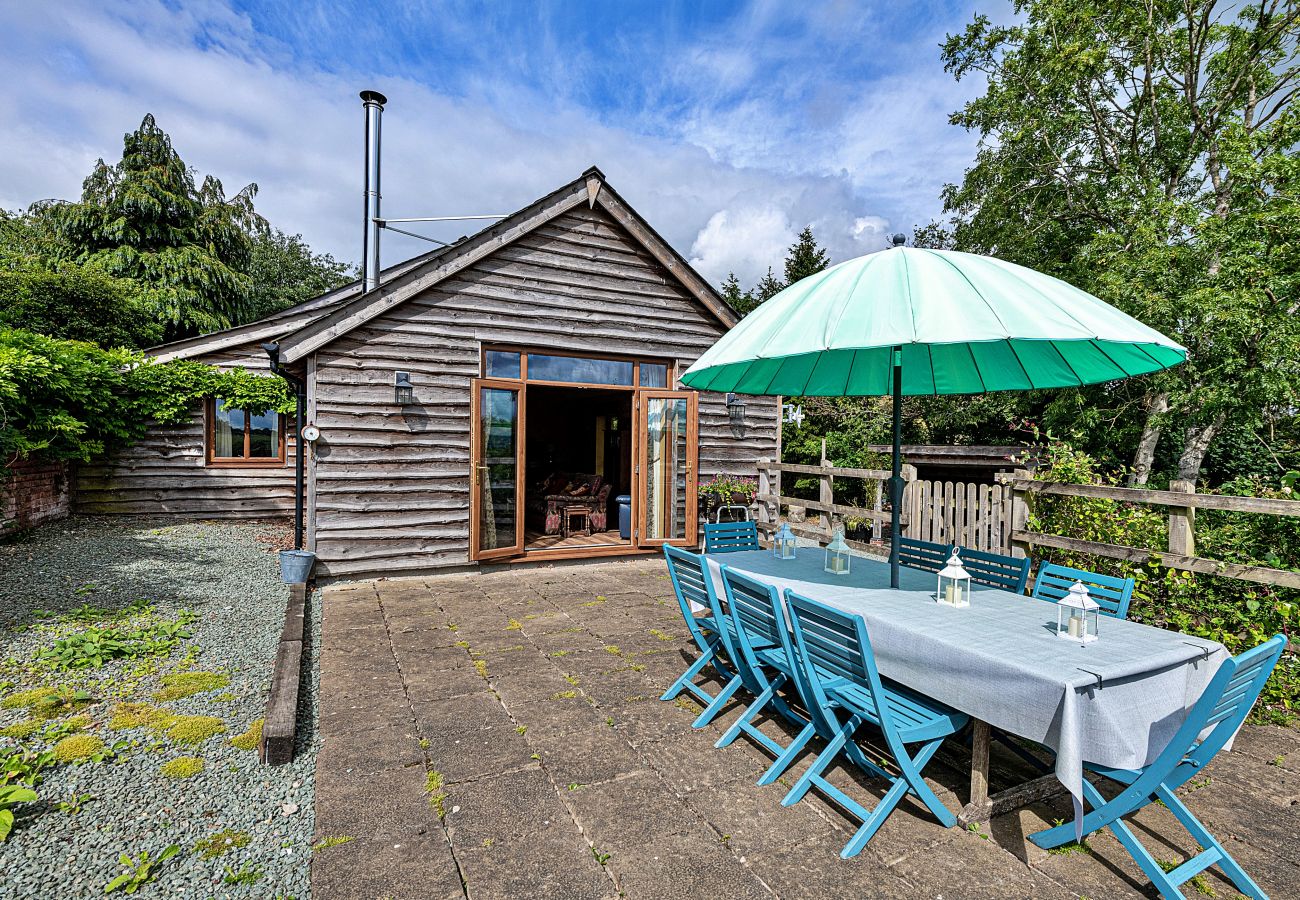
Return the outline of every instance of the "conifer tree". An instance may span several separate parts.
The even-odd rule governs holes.
[[[789,247],[784,265],[785,279],[785,286],[791,285],[805,277],[824,270],[829,264],[829,256],[818,244],[809,225],[801,231],[796,242]]]

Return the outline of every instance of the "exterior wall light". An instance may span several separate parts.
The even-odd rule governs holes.
[[[411,405],[414,401],[414,391],[409,372],[398,371],[395,373],[394,384],[395,388],[394,395],[394,402],[399,405]]]
[[[746,405],[743,399],[735,393],[728,393],[726,400],[728,418],[732,427],[738,429],[744,428],[745,424]]]

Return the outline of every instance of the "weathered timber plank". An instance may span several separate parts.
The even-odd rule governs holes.
[[[1014,490],[1053,495],[1074,496],[1181,507],[1194,507],[1228,511],[1260,513],[1285,516],[1300,516],[1300,501],[1207,494],[1197,494],[1168,491],[1132,489],[1097,485],[1081,485],[1025,479],[1016,479],[1008,482]]]
[[[1159,558],[1161,564],[1174,569],[1286,587],[1300,588],[1300,572],[1224,562],[1206,558],[1182,556],[1161,551],[1077,539],[1022,530],[1012,531],[1012,540],[1031,545],[1046,546],[1106,557],[1141,562],[1154,556]]]

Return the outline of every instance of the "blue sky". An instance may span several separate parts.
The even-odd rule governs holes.
[[[837,261],[882,248],[885,234],[940,216],[939,190],[970,165],[976,141],[946,119],[982,86],[952,81],[938,62],[938,43],[982,10],[997,19],[1011,15],[1007,3],[763,2],[452,2],[430,3],[297,2],[56,0],[38,4],[0,2],[0,175],[0,206],[12,209],[46,197],[74,198],[95,157],[118,158],[123,134],[152,111],[190,165],[221,178],[229,191],[258,182],[258,209],[276,225],[345,260],[360,253],[361,88],[385,92],[384,211],[393,216],[512,212],[596,163],[631,203],[713,282],[733,269],[748,283],[776,265],[798,230],[810,224]],[[392,235],[384,245],[385,264],[428,246]],[[436,237],[453,238],[471,226],[429,226]]]

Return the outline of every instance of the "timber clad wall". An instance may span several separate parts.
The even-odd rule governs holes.
[[[604,210],[581,207],[565,213],[436,286],[322,348],[314,357],[314,420],[323,434],[314,449],[316,573],[333,576],[422,569],[469,562],[470,387],[478,372],[482,343],[672,359],[681,373],[726,329]],[[754,474],[756,459],[774,453],[778,412],[773,398],[747,398],[747,428],[739,438],[732,433],[722,394],[699,396],[699,474]],[[393,406],[393,372],[411,371],[417,403],[404,409]]]
[[[97,464],[78,467],[75,504],[78,512],[96,514],[171,514],[200,516],[204,518],[269,518],[293,515],[293,452],[292,417],[286,417],[286,465],[282,467],[206,467],[203,411],[197,408],[188,422],[177,425],[154,425],[140,442]],[[269,360],[256,344],[250,347],[198,356],[199,361],[225,368],[240,366],[251,371],[269,372]]]

